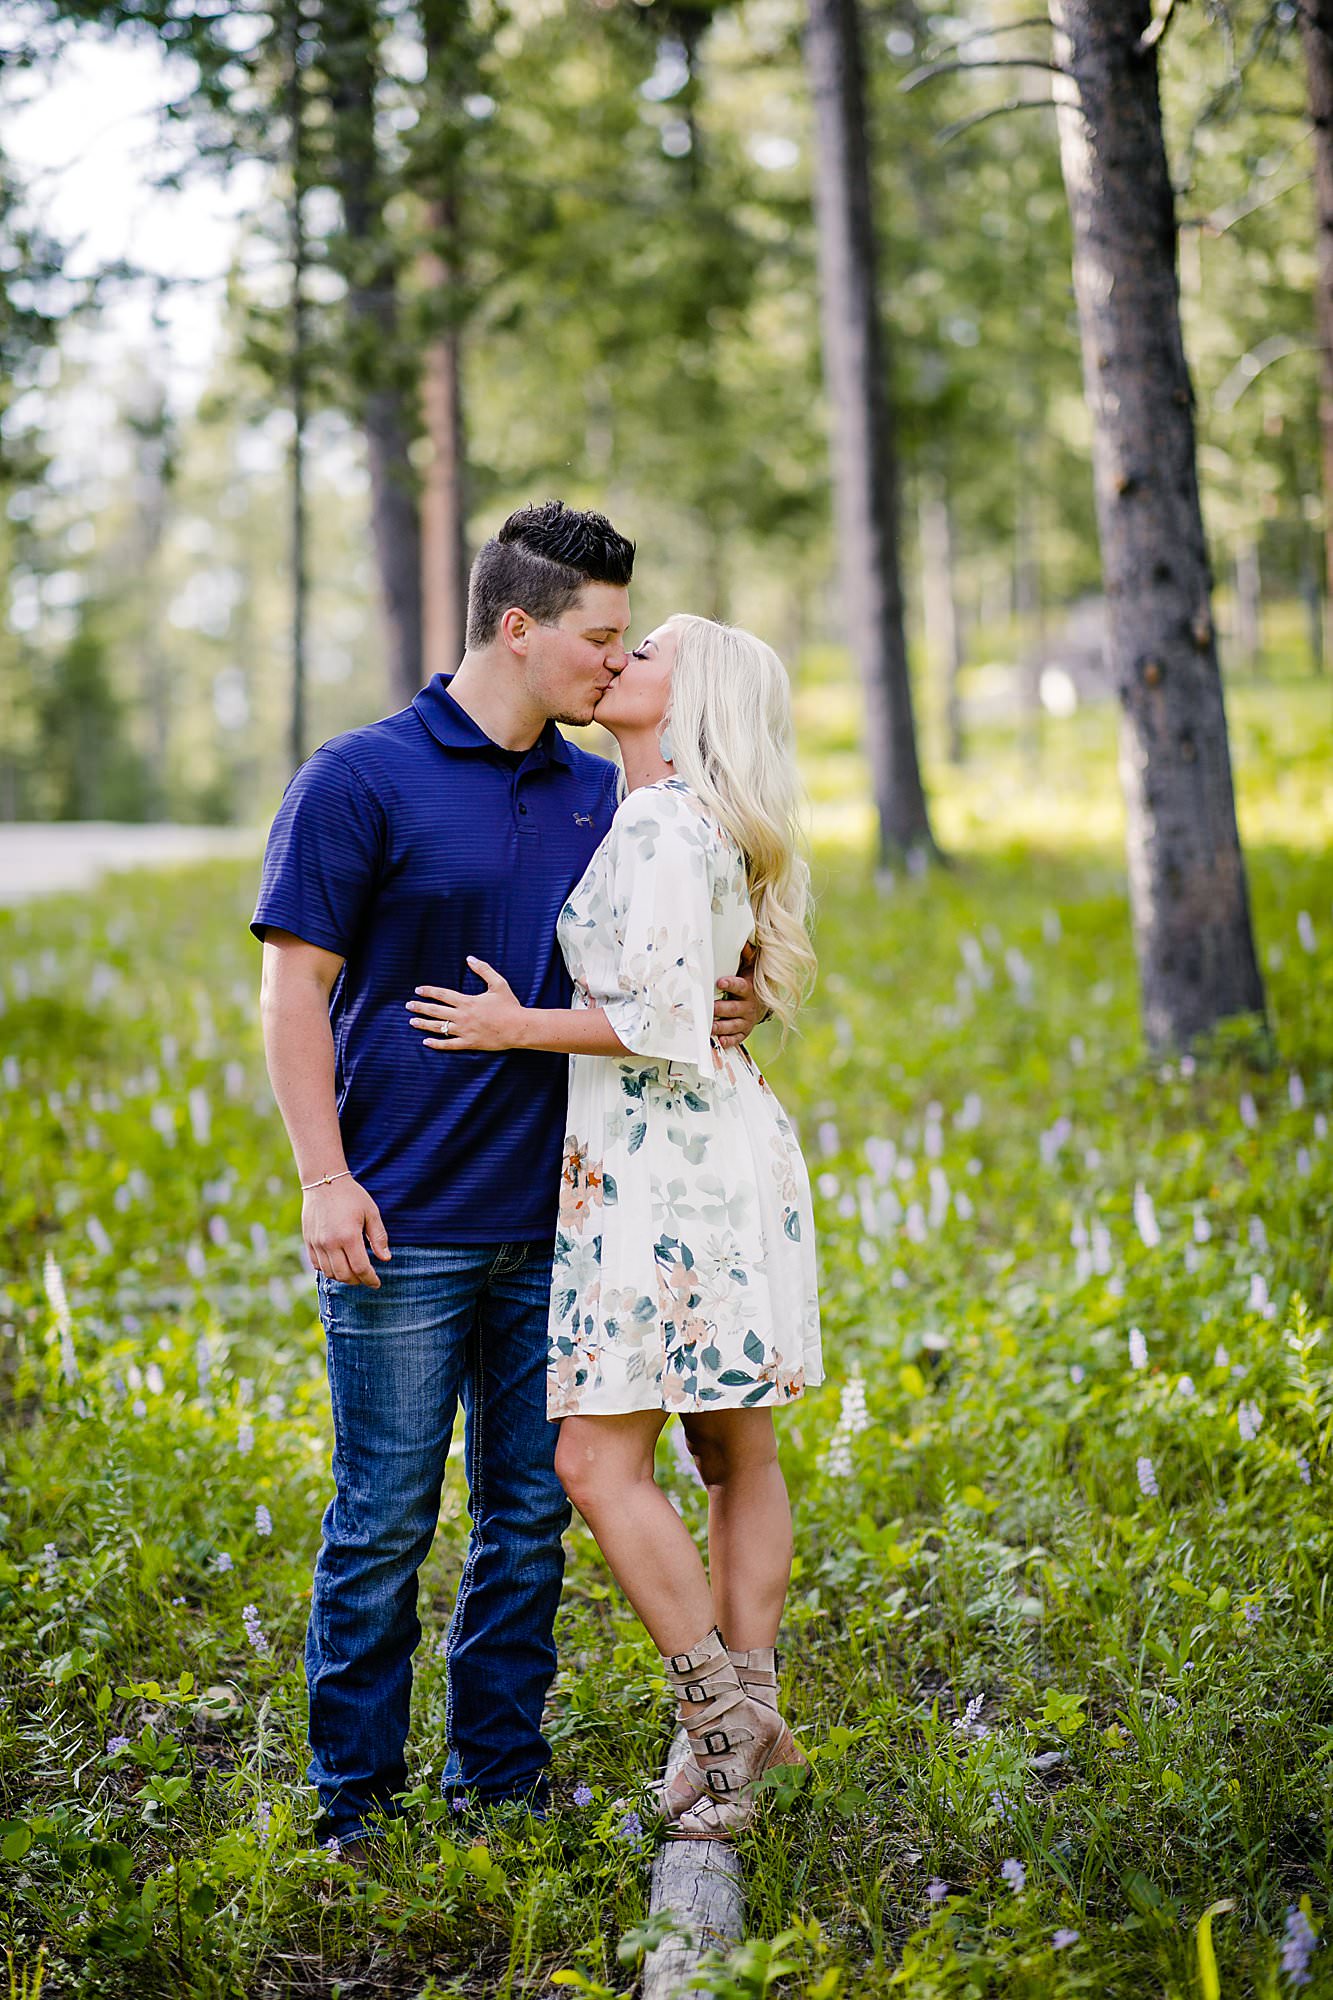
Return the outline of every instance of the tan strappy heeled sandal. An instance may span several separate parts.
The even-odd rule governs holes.
[[[748,1827],[756,1809],[751,1787],[767,1769],[804,1760],[777,1709],[750,1697],[741,1683],[738,1671],[716,1629],[688,1653],[664,1657],[664,1665],[678,1697],[680,1719],[688,1738],[692,1758],[706,1791],[667,1825],[666,1832],[670,1839],[728,1840]]]

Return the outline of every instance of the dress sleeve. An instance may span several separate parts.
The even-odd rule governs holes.
[[[618,809],[608,839],[611,846],[611,895],[619,949],[618,992],[602,1004],[617,1037],[635,1054],[660,1061],[684,1062],[711,1071],[713,1059],[711,1044],[715,974],[712,930],[711,837],[708,825],[686,798],[664,787],[646,787],[630,794]]]

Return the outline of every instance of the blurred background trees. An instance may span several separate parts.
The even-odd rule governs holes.
[[[0,633],[0,813],[263,818],[302,747],[393,707],[458,655],[467,554],[513,504],[551,492],[606,508],[641,544],[635,612],[650,621],[682,604],[752,623],[776,640],[800,683],[867,741],[884,858],[930,839],[910,774],[924,764],[929,794],[949,761],[1012,750],[1036,782],[1072,716],[1113,699],[1103,588],[1049,27],[1012,0],[972,0],[947,15],[904,0],[858,7],[863,74],[846,156],[863,174],[877,275],[865,307],[879,352],[866,377],[893,423],[862,456],[891,486],[880,552],[897,577],[866,612],[839,563],[853,530],[831,504],[830,438],[869,439],[865,408],[829,407],[824,351],[846,308],[827,298],[822,339],[815,206],[819,151],[811,35],[838,10],[785,0],[284,0],[225,9],[208,0],[23,0],[0,45],[0,100],[20,108],[59,82],[75,51],[129,44],[162,57],[160,193],[210,177],[243,189],[226,292],[204,376],[181,377],[161,323],[128,342],[97,318],[134,291],[169,303],[174,274],[129,257],[80,278],[46,221],[51,178],[0,169],[0,466],[7,615]],[[1307,676],[1324,670],[1329,510],[1321,465],[1320,356],[1328,325],[1328,9],[1323,0],[1231,0],[1206,7],[1144,6],[1180,242],[1180,301],[1223,672]],[[872,642],[886,656],[858,682],[849,657]],[[93,713],[106,771],[90,773],[84,740]],[[877,725],[874,689],[897,691]]]

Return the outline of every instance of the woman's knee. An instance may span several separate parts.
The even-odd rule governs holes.
[[[562,1423],[555,1456],[556,1474],[569,1500],[585,1518],[638,1480],[652,1477],[652,1445],[610,1430],[613,1419],[566,1419]]]
[[[777,1462],[777,1445],[771,1417],[767,1411],[715,1412],[682,1417],[687,1444],[705,1486],[725,1485],[728,1481],[762,1469]]]

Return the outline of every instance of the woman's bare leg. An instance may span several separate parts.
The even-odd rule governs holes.
[[[556,1471],[570,1499],[591,1530],[620,1587],[663,1655],[682,1654],[697,1646],[719,1621],[703,1564],[691,1534],[654,1478],[654,1447],[667,1416],[662,1410],[610,1416],[568,1416],[562,1420],[556,1455]]]
[[[790,1581],[793,1547],[790,1505],[779,1462],[772,1416],[767,1408],[683,1414],[683,1427],[709,1498],[709,1577],[717,1621],[728,1646],[738,1652],[775,1646]]]

